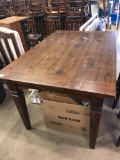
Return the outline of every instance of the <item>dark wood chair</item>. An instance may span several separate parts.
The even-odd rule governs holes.
[[[34,20],[35,27],[36,31],[37,34],[42,33],[40,34],[44,35],[44,15],[43,4],[41,0],[38,1],[40,2],[36,2],[32,3],[31,8],[32,13]]]
[[[117,148],[118,147],[120,146],[120,135],[116,143]],[[117,116],[120,120],[120,110]]]
[[[31,47],[33,47],[37,44],[43,40],[43,35],[41,34],[36,33],[35,23],[34,22],[34,18],[29,18],[26,22],[26,26],[25,24],[26,28],[26,31],[30,30],[28,31],[31,33],[28,34],[28,38],[30,42]]]
[[[0,52],[1,50],[0,55],[0,63],[2,68],[4,67],[16,59],[16,57],[20,57],[21,55],[17,44],[14,36],[14,33],[5,33],[0,31]],[[13,50],[11,48],[11,44],[9,43],[8,39],[11,40],[12,43],[14,48],[14,53]]]
[[[18,8],[18,12],[19,11],[21,16],[29,16],[33,14],[31,13],[30,15],[29,6],[27,5],[27,1],[25,0],[17,0],[16,5],[17,3]]]
[[[116,82],[116,98],[115,99],[112,107],[113,109],[116,108],[120,95],[120,73]],[[120,146],[120,135],[116,143],[117,148],[118,147]],[[120,110],[117,116],[120,120]]]
[[[67,2],[67,0],[65,4],[66,18],[66,25],[65,29],[68,30],[79,30],[80,26],[82,26],[82,24],[84,24],[88,19],[88,6],[89,8],[88,1],[86,0],[78,0],[76,1],[71,1]]]
[[[44,8],[45,16],[45,36],[47,36],[51,34],[55,31],[58,30],[62,30],[64,29],[65,19],[65,7],[62,7],[60,4],[60,0],[56,0],[56,4],[55,2],[56,6],[55,4],[56,7],[52,7],[52,0],[50,4],[49,2]]]
[[[4,4],[3,6],[2,2],[0,2],[0,19],[2,19],[6,18],[6,13],[4,8]]]
[[[120,95],[120,73],[116,82],[116,98],[115,99],[112,107],[113,109],[116,108]]]
[[[21,56],[21,53],[18,47],[18,45],[15,38],[14,33],[5,33],[1,31],[0,32],[0,69],[4,68],[6,66],[16,59]],[[6,92],[3,86],[3,84],[4,83],[0,82],[0,104],[4,101],[6,94]]]
[[[6,96],[6,92],[3,85],[3,82],[0,82],[0,103],[1,105],[4,100]],[[3,68],[0,63],[0,70]]]
[[[51,0],[51,6],[54,7],[58,7],[59,4],[60,6],[60,7],[65,9],[65,0],[58,0],[60,1],[56,0]]]

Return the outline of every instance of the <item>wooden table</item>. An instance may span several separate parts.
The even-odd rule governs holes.
[[[29,18],[27,17],[13,16],[11,17],[10,17],[0,20],[0,27],[3,27],[8,28],[14,30],[16,30],[19,34],[21,38],[22,43],[25,50],[26,52],[28,50],[27,43],[28,40],[26,39],[27,37],[25,35],[25,30],[23,22],[27,19]]]
[[[3,77],[0,79],[6,82],[9,88],[19,112],[24,124],[27,129],[31,129],[31,126],[23,92],[23,89],[32,88],[41,89],[39,90],[55,91],[63,93],[72,94],[80,97],[83,101],[87,101],[91,102],[90,121],[90,147],[95,148],[96,141],[100,120],[102,111],[103,101],[106,97],[114,98],[116,93],[116,34],[113,32],[90,32],[68,31],[57,31],[54,33],[32,49],[6,67],[2,70],[0,70],[0,76],[2,73]]]

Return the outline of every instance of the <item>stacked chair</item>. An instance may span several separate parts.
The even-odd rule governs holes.
[[[30,34],[29,37],[30,41],[32,45],[32,47],[35,45],[45,37],[51,35],[54,31],[59,30],[79,30],[80,26],[84,23],[85,23],[88,18],[90,9],[89,4],[89,0],[12,0],[8,1],[6,0],[2,0],[2,4],[0,7],[1,7],[5,8],[6,14],[7,17],[12,16],[26,16],[30,19],[27,20],[25,25],[26,29],[26,33],[32,34],[32,37]]]
[[[21,13],[19,12],[18,5],[18,1],[17,0],[13,0],[9,1],[5,0],[1,3],[3,3],[3,6],[6,12],[6,16],[8,17],[15,16],[20,16]]]
[[[65,29],[68,30],[79,30],[80,26],[88,20],[89,12],[90,11],[92,10],[90,9],[89,8],[89,1],[87,0],[68,0],[70,1],[66,1],[65,10],[66,8],[65,12],[66,10],[66,25]]]
[[[0,19],[2,19],[6,18],[6,13],[4,7],[4,5],[2,4],[4,4],[2,0],[0,2]]]
[[[51,0],[51,2],[49,1],[45,4],[44,2],[45,21],[45,37],[46,37],[51,34],[55,31],[58,30],[62,30],[64,29],[65,19],[65,1],[63,0]]]
[[[32,0],[30,1],[31,3],[32,4],[28,6],[30,6],[30,11],[32,12],[33,20],[34,18],[36,32],[37,34],[41,33],[43,37],[44,33],[44,14],[43,5],[43,1],[41,0],[35,1],[37,2],[32,2]]]
[[[25,24],[26,30],[26,32],[28,32],[27,36],[28,34],[29,43],[30,41],[30,46],[33,47],[37,44],[43,40],[43,35],[39,33],[36,32],[36,29],[34,19],[32,16],[30,19],[29,17],[28,21],[27,19]]]
[[[30,47],[33,47],[41,41],[43,40],[43,33],[44,19],[43,6],[41,1],[40,0],[37,2],[32,2],[32,0],[30,1],[19,0],[19,9],[21,13],[21,16],[26,16],[28,17],[28,21],[27,19],[25,23],[26,33],[27,33],[30,44]]]

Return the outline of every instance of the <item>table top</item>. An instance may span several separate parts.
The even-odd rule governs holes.
[[[28,17],[17,16],[14,16],[10,17],[0,20],[0,24],[8,24],[13,23],[18,21],[22,21],[26,19],[28,19]]]
[[[2,73],[3,77],[1,79],[15,82],[21,84],[33,84],[38,85],[42,88],[54,88],[58,90],[69,91],[69,93],[77,93],[92,94],[102,98],[109,97],[115,97],[116,91],[115,93],[116,85],[116,32],[91,32],[69,31],[56,31],[39,44],[32,49],[27,52],[22,56],[0,71],[0,76]]]

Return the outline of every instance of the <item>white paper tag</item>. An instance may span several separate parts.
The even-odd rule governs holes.
[[[34,97],[31,97],[31,101],[32,103],[36,103],[40,104],[41,103],[40,98],[36,97],[38,98]]]
[[[0,74],[0,78],[4,77],[4,75],[2,74]]]

